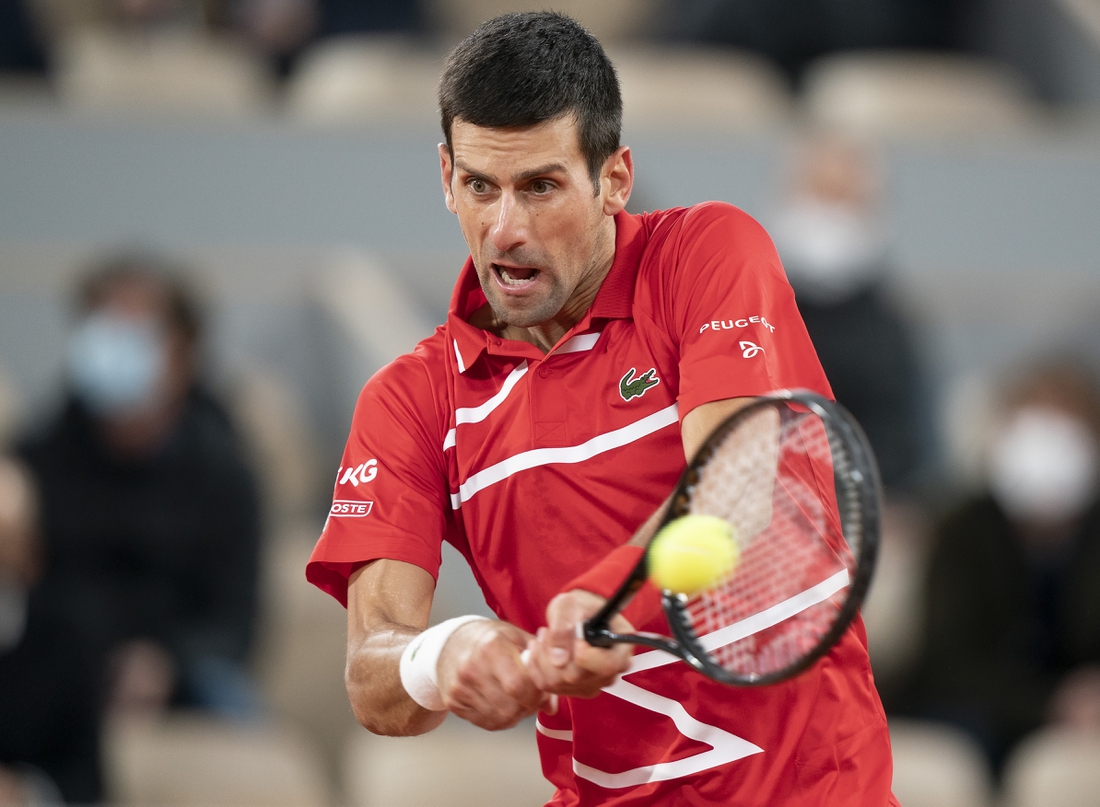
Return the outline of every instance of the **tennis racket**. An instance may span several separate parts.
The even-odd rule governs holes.
[[[847,410],[817,394],[802,390],[782,391],[757,399],[729,417],[712,432],[681,476],[661,526],[689,513],[717,516],[732,523],[741,558],[732,571],[712,587],[691,597],[664,590],[661,601],[672,635],[614,633],[608,623],[649,576],[649,555],[644,557],[605,606],[582,627],[585,640],[596,647],[628,642],[668,651],[712,679],[734,685],[763,685],[787,679],[808,668],[839,639],[857,612],[871,581],[878,547],[880,486],[873,454],[861,429]]]

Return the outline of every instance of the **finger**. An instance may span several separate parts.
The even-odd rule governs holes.
[[[544,699],[544,693],[536,684],[531,675],[528,666],[523,662],[520,652],[513,650],[509,655],[498,658],[492,668],[492,674],[506,695],[524,707],[534,709],[538,707]]]
[[[547,624],[545,632],[540,630],[540,640],[550,664],[559,668],[567,666],[572,661],[574,644],[580,619],[573,599],[567,594],[558,596],[551,602],[547,615]]]
[[[545,690],[546,679],[539,668],[538,662],[532,657],[536,646],[535,639],[531,639],[521,654],[521,661],[537,687],[541,690]],[[543,691],[541,701],[539,705],[539,710],[549,715],[557,714],[559,706],[558,694]]]
[[[482,680],[475,686],[466,686],[459,683],[445,700],[448,709],[458,716],[487,730],[497,730],[510,727],[537,711],[541,697],[530,703],[521,702],[509,695],[499,682],[491,680]]]
[[[574,662],[560,669],[545,661],[545,653],[541,651],[537,643],[531,642],[532,651],[528,665],[532,678],[541,690],[557,694],[587,698],[595,697],[604,688],[613,683],[629,661],[601,665],[597,662],[589,661],[588,666],[594,669],[587,669]],[[609,651],[590,649],[586,652],[605,653]]]
[[[628,670],[633,656],[633,649],[630,645],[618,644],[608,648],[598,648],[590,645],[579,639],[574,650],[573,665],[593,676],[607,679],[608,684],[620,675]]]
[[[440,667],[440,682],[445,706],[455,714],[477,725],[490,730],[504,728],[537,711],[544,699],[543,693],[537,688],[520,659],[520,654],[530,635],[504,623],[483,625],[471,622],[472,628],[458,630],[445,646]]]

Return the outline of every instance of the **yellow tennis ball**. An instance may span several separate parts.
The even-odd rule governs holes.
[[[739,559],[739,549],[735,539],[735,527],[729,522],[717,516],[688,514],[670,522],[659,531],[648,548],[648,563],[650,580],[659,588],[690,596],[716,585],[733,571]]]

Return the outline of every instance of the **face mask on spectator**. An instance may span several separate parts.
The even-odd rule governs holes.
[[[801,294],[821,303],[839,302],[848,298],[861,289],[881,270],[886,248],[886,236],[880,222],[847,206],[807,198],[791,202],[779,215],[773,229],[778,251],[790,281]]]
[[[154,401],[165,371],[166,349],[161,331],[154,322],[122,318],[105,314],[94,314],[87,317],[75,332],[70,345],[69,356],[70,379],[77,395],[92,412],[101,415],[121,415],[138,411]]]
[[[996,442],[991,455],[989,472],[991,489],[995,498],[1011,517],[1020,520],[1054,523],[1080,516],[1095,498],[1099,459],[1096,438],[1084,422],[1057,409],[1045,407],[1024,407],[1014,415]]]

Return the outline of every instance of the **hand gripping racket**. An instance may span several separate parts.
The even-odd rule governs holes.
[[[662,605],[673,636],[612,633],[608,623],[648,577],[651,557],[648,552],[604,607],[582,627],[585,640],[596,647],[629,642],[665,650],[717,681],[739,685],[760,685],[782,681],[808,668],[840,638],[858,610],[871,580],[879,541],[879,479],[873,456],[864,434],[850,414],[839,405],[811,392],[783,390],[753,401],[721,423],[706,440],[680,478],[661,526],[689,513],[717,516],[731,523],[741,556],[733,571],[715,585],[693,596],[662,591]]]

